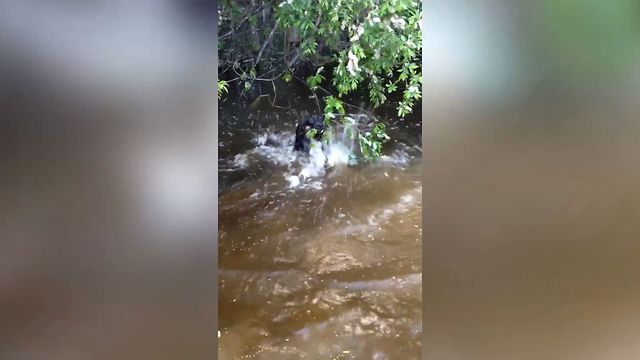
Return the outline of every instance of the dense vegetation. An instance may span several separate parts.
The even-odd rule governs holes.
[[[345,107],[344,96],[356,90],[365,90],[372,104],[377,107],[384,103],[390,94],[402,94],[396,106],[398,116],[403,117],[413,110],[421,96],[421,60],[422,20],[420,0],[391,0],[387,1],[369,0],[254,0],[232,1],[226,0],[221,2],[219,10],[219,56],[222,74],[227,74],[226,80],[220,80],[218,86],[219,96],[223,96],[232,82],[249,91],[255,82],[305,81],[324,110],[326,122],[344,121]],[[380,155],[380,142],[387,138],[382,123],[370,131],[359,135],[359,143],[364,157],[372,158]]]

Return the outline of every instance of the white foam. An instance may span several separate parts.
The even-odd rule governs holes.
[[[311,148],[307,157],[294,151],[293,146],[296,135],[290,131],[276,131],[271,129],[256,135],[253,140],[256,147],[242,154],[236,155],[230,164],[233,169],[247,169],[255,159],[266,160],[278,166],[287,167],[283,174],[289,185],[289,188],[313,188],[322,189],[322,178],[326,173],[326,168],[336,168],[348,165],[357,146],[356,138],[358,125],[367,121],[367,116],[362,114],[352,114],[346,118],[345,124],[339,124],[327,130],[330,134],[330,141],[324,143],[316,140],[311,140]],[[407,160],[395,153],[393,157],[382,158],[383,161],[401,164]]]
[[[352,152],[344,143],[331,143],[327,150],[327,164],[332,167],[339,165],[345,165],[349,163],[350,156]]]
[[[246,154],[236,154],[234,158],[231,163],[232,167],[236,168],[240,168],[245,169],[248,165],[248,155]]]
[[[289,176],[287,179],[289,182],[289,188],[296,187],[300,184],[300,180],[299,176],[291,175],[293,176]]]

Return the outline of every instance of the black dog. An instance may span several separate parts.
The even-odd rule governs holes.
[[[296,130],[296,134],[294,147],[294,151],[301,151],[307,153],[310,151],[311,141],[306,135],[310,129],[315,129],[316,131],[314,138],[316,140],[321,140],[324,129],[324,117],[321,115],[311,115],[303,117],[301,121],[298,124]]]

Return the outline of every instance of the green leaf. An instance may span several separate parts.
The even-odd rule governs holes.
[[[314,128],[312,128],[308,130],[305,135],[308,139],[314,139],[317,134],[317,130]]]
[[[228,93],[228,84],[227,82],[223,80],[219,80],[218,83],[218,98],[219,98],[224,94]]]
[[[266,23],[262,23],[263,16],[250,15],[249,21],[240,21],[254,10],[255,3],[245,1],[241,2],[224,0],[220,6],[221,14],[219,28],[221,33],[234,32],[219,52],[221,63],[232,65],[240,78],[241,84],[257,77],[254,67],[272,68],[281,49],[282,41],[276,40],[271,42],[259,64],[252,64],[244,60],[257,57],[257,51],[250,48],[255,41],[251,33],[256,25],[251,25],[256,19],[262,30],[264,41],[277,18],[281,29],[297,29],[298,38],[303,39],[299,51],[305,61],[316,67],[306,81],[310,89],[315,92],[326,80],[327,90],[333,94],[332,99],[324,98],[324,116],[327,123],[338,121],[345,113],[345,106],[340,99],[353,91],[364,90],[372,106],[377,107],[389,101],[390,94],[402,91],[401,102],[393,104],[400,117],[407,116],[418,105],[421,98],[421,81],[420,56],[422,44],[422,31],[420,25],[422,18],[421,2],[414,0],[393,0],[385,1],[363,0],[298,0],[269,3],[273,11],[267,12]],[[363,157],[375,157],[381,150],[381,143],[389,138],[381,128],[380,131],[371,131],[369,139],[360,140],[357,133],[353,135],[363,147]],[[331,53],[330,60],[314,56],[318,52],[320,43]],[[294,78],[290,68],[281,78],[288,83]],[[283,39],[283,31],[278,31],[273,39]],[[399,27],[396,18],[404,19],[405,26]],[[331,76],[324,74],[327,66],[332,66]],[[345,34],[350,38],[355,37],[353,42],[344,42]],[[226,91],[219,85],[219,97]]]

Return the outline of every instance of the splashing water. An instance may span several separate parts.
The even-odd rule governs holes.
[[[293,151],[295,136],[293,130],[301,112],[260,114],[258,127],[248,122],[259,119],[256,114],[226,128],[225,161],[221,162],[221,179],[228,184],[221,193],[219,204],[219,261],[220,351],[229,358],[299,358],[418,359],[421,345],[421,214],[420,153],[412,147],[420,145],[420,128],[389,115],[382,119],[392,140],[383,147],[384,154],[378,161],[352,166],[352,156],[359,155],[358,131],[365,131],[374,119],[364,115],[350,115],[346,122],[326,129],[330,134],[327,142],[314,142],[309,154]]]
[[[325,144],[317,141],[312,141],[312,145],[309,156],[309,161],[299,174],[303,178],[317,177],[325,174],[326,168],[333,168],[350,165],[356,149],[356,144],[354,139],[358,131],[358,125],[370,120],[367,116],[359,114],[352,114],[346,117],[346,121],[341,124],[336,124],[326,131],[330,133],[329,140]]]
[[[254,141],[257,146],[253,151],[279,165],[287,165],[287,170],[283,175],[287,180],[290,188],[302,186],[311,182],[312,186],[318,188],[317,183],[312,179],[324,176],[329,168],[337,168],[348,165],[354,156],[355,145],[352,134],[356,134],[359,121],[368,120],[366,116],[355,114],[348,117],[344,124],[338,124],[326,130],[331,134],[327,142],[311,140],[311,148],[308,155],[293,153],[292,146],[294,135],[290,132],[270,132],[257,135]]]
[[[252,142],[256,146],[240,154],[236,154],[233,159],[228,162],[228,168],[222,170],[231,171],[242,170],[251,171],[251,168],[266,163],[278,173],[278,168],[285,170],[281,174],[287,184],[286,189],[323,189],[326,185],[326,176],[329,172],[338,173],[347,166],[354,165],[356,155],[359,151],[359,146],[356,139],[360,130],[367,127],[375,120],[363,114],[350,114],[344,118],[344,122],[334,124],[325,131],[329,134],[327,141],[321,141],[311,140],[309,155],[292,150],[296,135],[291,131],[279,131],[272,128],[255,135]],[[406,150],[402,148],[397,148],[391,154],[381,156],[379,164],[401,168],[405,167],[411,159]]]

